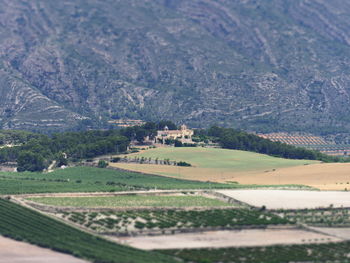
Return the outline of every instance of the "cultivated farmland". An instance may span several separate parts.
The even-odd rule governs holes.
[[[346,227],[350,227],[350,209],[342,209],[330,208],[328,209],[313,209],[291,210],[285,210],[277,211],[277,214],[282,217],[291,222],[296,223],[300,223],[309,225],[314,226],[321,226]]]
[[[150,262],[176,262],[170,258],[156,253],[150,253],[119,245],[101,238],[78,230],[65,224],[43,215],[39,213],[2,199],[0,199],[0,234],[4,236],[19,240],[24,240],[30,243],[48,248],[97,262],[108,262],[112,263],[123,262],[133,262],[137,263]]]
[[[62,170],[58,170],[48,174],[42,173],[29,173],[31,172],[18,173],[4,172],[0,173],[0,194],[14,194],[72,192],[111,192],[137,190],[164,189],[216,189],[239,188],[244,187],[236,184],[225,184],[201,182],[182,180],[132,172],[88,167],[75,167]]]
[[[350,179],[349,175],[350,163],[320,163],[315,161],[293,160],[279,158],[248,152],[222,149],[202,148],[157,148],[130,155],[130,158],[139,157],[143,156],[149,158],[158,158],[161,160],[168,158],[171,160],[184,161],[191,163],[194,167],[179,167],[166,165],[123,163],[110,164],[125,169],[172,177],[197,180],[203,181],[224,182],[235,182],[246,185],[270,185],[275,187],[278,185],[302,185],[324,190],[350,190]]]
[[[130,163],[113,163],[109,165],[121,168],[131,170],[172,177],[205,181],[214,181],[219,182],[234,181],[242,176],[260,173],[272,172],[282,168],[291,167],[302,167],[306,165],[317,164],[319,161],[299,160],[293,160],[273,157],[266,155],[243,151],[212,148],[194,147],[184,148],[164,147],[160,148],[151,149],[137,153],[131,154],[127,157],[132,160],[134,158],[140,158],[156,160],[161,160],[168,159],[172,161],[184,161],[191,164],[193,167],[181,167],[170,165],[142,164]],[[272,182],[266,183],[259,181],[258,183],[250,182],[250,184],[254,184],[289,185],[294,183],[280,183],[277,179]]]
[[[211,198],[194,195],[120,195],[118,196],[88,197],[39,197],[29,198],[27,199],[39,203],[55,206],[60,206],[94,208],[120,208],[143,207],[219,207],[227,207],[233,205]]]
[[[349,262],[350,260],[349,254],[350,248],[350,242],[343,242],[339,243],[293,245],[259,247],[235,248],[205,249],[191,249],[162,251],[162,253],[167,253],[182,258],[187,262],[206,263],[229,263],[238,262],[261,263],[301,262]]]
[[[130,154],[130,158],[134,156],[163,160],[164,159],[169,159],[175,161],[185,161],[192,164],[193,166],[201,168],[218,169],[224,171],[231,171],[238,172],[247,171],[266,170],[276,168],[296,166],[304,165],[305,164],[318,163],[318,161],[302,160],[295,160],[272,157],[267,155],[244,151],[215,148],[193,147],[163,147],[159,148],[151,149],[138,153]]]
[[[289,221],[268,212],[246,209],[213,209],[208,210],[178,210],[174,209],[160,210],[114,211],[96,212],[72,212],[56,213],[57,216],[64,218],[70,221],[98,232],[105,233],[123,234],[148,231],[153,230],[157,231],[160,230],[174,231],[181,230],[216,228],[235,229],[243,227],[263,227],[271,225],[276,225],[289,224]]]

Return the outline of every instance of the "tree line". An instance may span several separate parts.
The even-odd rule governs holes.
[[[253,134],[250,134],[246,132],[230,128],[224,128],[216,126],[212,126],[211,128],[207,129],[196,130],[195,133],[196,137],[205,140],[210,140],[219,143],[222,148],[231,149],[250,151],[273,156],[291,159],[298,159],[319,160],[325,162],[341,162],[350,161],[349,158],[336,157],[327,155],[320,152],[290,145],[279,142],[274,142],[268,139],[265,139]]]
[[[161,121],[157,123],[149,122],[141,126],[130,127],[122,129],[100,130],[94,130],[86,131],[57,133],[50,136],[22,131],[5,131],[2,133],[6,135],[6,140],[20,144],[19,146],[11,147],[7,147],[0,149],[0,163],[17,162],[17,171],[42,171],[48,167],[52,161],[56,161],[57,166],[67,165],[68,160],[75,162],[85,158],[91,158],[105,154],[122,153],[126,151],[131,141],[136,140],[143,143],[144,138],[148,136],[153,139],[156,135],[158,130],[162,130],[166,125],[170,129],[177,129],[177,127],[172,121]]]
[[[120,129],[104,130],[96,130],[76,132],[66,132],[54,134],[50,136],[40,134],[21,132],[8,132],[6,136],[10,136],[9,138],[21,143],[21,145],[12,147],[7,147],[0,149],[0,163],[17,162],[17,171],[41,171],[45,169],[55,160],[57,166],[67,165],[68,160],[75,162],[87,158],[91,158],[105,154],[124,153],[132,140],[143,141],[145,137],[153,138],[157,135],[157,130],[162,130],[165,126],[173,130],[178,128],[175,124],[170,121],[162,121],[158,123],[149,122],[141,126],[137,126]],[[278,142],[274,142],[246,132],[230,128],[224,128],[216,126],[206,129],[196,129],[194,138],[198,141],[218,143],[223,148],[250,151],[278,157],[293,159],[299,159],[318,160],[326,162],[341,162],[350,161],[349,158],[334,157],[323,154],[319,152],[289,145]],[[175,145],[176,147],[190,145]]]
[[[113,153],[120,153],[126,151],[130,141],[127,137],[123,136],[120,131],[116,130],[101,131],[97,131],[74,132],[68,132],[56,134],[49,136],[44,135],[37,138],[31,139],[26,143],[22,145],[14,147],[0,149],[0,163],[15,162],[18,164],[17,169],[19,171],[41,171],[48,167],[51,162],[56,160],[58,166],[66,165],[68,160],[76,161],[85,158],[92,158],[101,155]]]

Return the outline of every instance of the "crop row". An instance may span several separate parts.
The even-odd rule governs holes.
[[[21,240],[44,247],[69,254],[95,262],[103,262],[107,263],[120,262],[131,262],[135,263],[142,262],[174,262],[172,258],[156,253],[150,252],[146,252],[116,244],[103,239],[78,230],[58,221],[31,210],[10,202],[6,200],[0,199],[0,234],[17,240]]]
[[[62,216],[71,221],[100,232],[126,232],[132,230],[152,230],[169,229],[173,230],[180,229],[207,228],[233,228],[241,226],[258,226],[267,225],[286,224],[290,222],[270,213],[256,210],[242,209],[213,209],[201,211],[195,210],[191,211],[169,210],[159,210],[153,211],[145,210],[137,211],[111,212],[75,212],[62,214]]]
[[[341,262],[343,263],[350,262],[350,257],[349,253],[350,249],[350,242],[343,242],[341,243],[315,244],[303,245],[275,246],[262,247],[240,248],[203,249],[175,250],[162,250],[162,253],[166,253],[177,257],[192,263],[226,263],[276,263],[299,262]]]
[[[235,184],[222,184],[216,183],[200,182],[170,178],[152,175],[147,175],[133,172],[112,170],[108,169],[103,169],[91,167],[76,167],[52,172],[49,177],[46,173],[32,173],[28,172],[20,173],[16,173],[6,172],[0,173],[0,194],[48,193],[55,192],[92,192],[99,191],[104,192],[115,191],[161,189],[212,189],[239,188],[243,186]]]
[[[294,211],[296,210],[290,211],[286,210],[277,212],[280,216],[292,222],[297,223],[302,223],[310,225],[319,226],[350,226],[350,210],[346,209],[335,209],[329,208],[331,209],[312,209],[300,210]]]

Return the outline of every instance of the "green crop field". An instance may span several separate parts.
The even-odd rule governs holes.
[[[161,148],[150,149],[140,153],[132,154],[136,156],[161,160],[168,159],[175,161],[185,161],[196,167],[203,168],[212,168],[236,172],[245,171],[265,170],[277,168],[302,165],[314,163],[318,163],[318,161],[302,160],[295,160],[272,157],[267,155],[260,154],[246,151],[232,150],[216,148],[190,147],[163,147]]]
[[[208,198],[201,196],[171,196],[161,195],[157,196],[149,195],[122,195],[118,196],[90,197],[40,197],[28,198],[29,200],[48,205],[58,206],[81,207],[91,208],[104,207],[112,208],[121,207],[127,208],[134,207],[223,207],[232,206],[232,205],[216,199]]]
[[[147,252],[116,244],[103,239],[84,232],[36,212],[5,200],[0,199],[0,234],[18,240],[22,240],[37,245],[76,256],[82,258],[87,259],[92,262],[117,263],[123,262],[136,263],[152,262],[157,263],[177,262],[170,257],[151,252]]]
[[[152,211],[148,210],[134,211],[117,211],[95,212],[64,212],[57,215],[89,228],[95,231],[106,233],[123,233],[131,231],[137,231],[158,229],[167,230],[190,229],[220,228],[221,227],[234,229],[244,226],[260,226],[283,224],[288,224],[288,221],[265,211],[261,211],[245,209],[215,209],[200,211],[182,211],[169,209],[167,210],[156,210]]]
[[[183,259],[187,262],[196,263],[272,263],[295,262],[343,262],[341,263],[350,262],[349,254],[350,248],[350,242],[344,242],[340,243],[317,244],[301,245],[275,246],[262,247],[240,248],[205,249],[177,250],[162,250],[161,253],[167,253]]]
[[[131,172],[89,167],[75,167],[62,170],[57,170],[51,173],[34,173],[26,172],[22,173],[0,172],[0,194],[44,193],[65,192],[103,192],[118,191],[137,190],[160,189],[222,189],[226,188],[230,189],[244,187],[236,184],[225,184],[201,182],[168,178]]]

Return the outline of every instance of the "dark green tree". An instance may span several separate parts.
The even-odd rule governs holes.
[[[65,154],[61,152],[58,155],[57,162],[57,166],[59,167],[63,166],[67,166],[68,165],[68,161]]]
[[[103,160],[99,160],[98,164],[98,168],[105,168],[109,165],[108,164],[107,162]]]
[[[17,162],[18,163],[17,170],[18,172],[29,171],[34,172],[38,171],[42,171],[46,168],[44,160],[44,158],[39,154],[28,151],[24,151],[19,154],[19,156]]]

